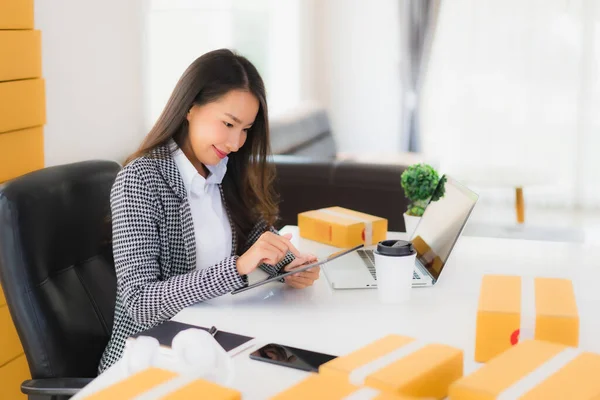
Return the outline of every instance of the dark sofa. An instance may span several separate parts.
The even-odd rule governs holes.
[[[297,214],[304,211],[332,206],[339,206],[387,218],[389,231],[405,231],[403,214],[409,204],[400,185],[400,176],[407,166],[399,165],[370,164],[336,160],[336,145],[325,110],[317,108],[308,108],[271,123],[271,142],[274,155],[273,160],[277,170],[276,189],[280,196],[280,216],[279,227],[290,224],[297,225]]]

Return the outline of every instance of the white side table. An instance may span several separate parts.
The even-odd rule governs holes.
[[[451,175],[455,178],[465,183],[482,187],[505,188],[509,188],[515,191],[515,199],[516,219],[518,224],[523,224],[525,221],[525,209],[524,188],[527,187],[551,184],[553,181],[553,175],[547,170],[524,168],[526,167],[504,166],[483,166],[454,164],[445,166],[444,171]]]

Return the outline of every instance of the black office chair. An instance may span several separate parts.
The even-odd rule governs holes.
[[[116,278],[112,253],[109,195],[120,165],[106,161],[89,161],[43,169],[26,175],[0,186],[0,278],[10,312],[25,352],[32,378],[22,384],[21,390],[31,398],[41,396],[56,398],[73,395],[96,376],[99,360],[111,334],[116,293]]]

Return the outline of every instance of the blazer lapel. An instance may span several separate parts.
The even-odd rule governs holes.
[[[170,149],[170,145],[169,143],[152,150],[151,155],[153,160],[157,166],[162,176],[172,189],[175,194],[182,200],[186,200],[187,196],[184,184],[178,169],[172,157],[172,153]]]
[[[182,179],[178,169],[173,159],[169,143],[152,150],[152,158],[156,164],[162,176],[180,200],[178,211],[182,222],[182,234],[186,252],[187,267],[190,271],[196,269],[196,250],[194,226],[190,206],[187,197],[187,193]]]

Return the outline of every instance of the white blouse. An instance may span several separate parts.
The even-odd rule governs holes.
[[[177,149],[173,155],[173,159],[181,175],[187,194],[193,220],[195,234],[196,256],[196,264],[198,271],[216,264],[231,255],[232,247],[232,235],[231,226],[223,203],[218,185],[222,182],[227,170],[227,157],[223,159],[216,166],[205,166],[210,173],[206,179],[200,175],[181,149]]]

